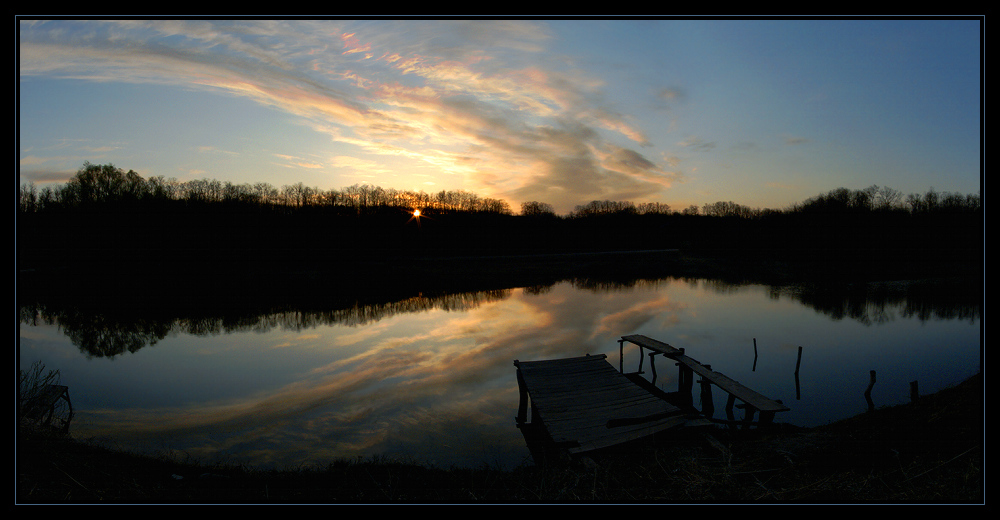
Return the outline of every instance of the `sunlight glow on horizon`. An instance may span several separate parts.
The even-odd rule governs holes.
[[[19,20],[19,182],[66,182],[86,160],[182,181],[200,178],[241,183],[304,184],[330,190],[363,183],[400,190],[463,190],[508,201],[513,209],[530,200],[550,203],[561,214],[595,199],[666,203],[679,212],[683,207],[727,200],[752,207],[779,209],[839,187],[861,189],[874,184],[910,193],[928,190],[978,193],[981,180],[981,28],[979,20],[290,20]]]

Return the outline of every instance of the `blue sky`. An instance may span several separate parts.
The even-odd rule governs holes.
[[[87,161],[182,181],[205,178],[238,183],[303,184],[333,190],[360,183],[417,191],[465,190],[507,200],[516,211],[525,200],[549,202],[562,214],[592,200],[656,201],[679,209],[723,200],[776,210],[839,187],[889,186],[906,194],[939,191],[979,193],[981,177],[981,27],[979,19],[739,20],[199,20],[19,20],[19,182],[62,183]]]

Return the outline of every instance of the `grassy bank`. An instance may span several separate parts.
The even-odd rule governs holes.
[[[627,453],[614,453],[565,465],[524,466],[506,472],[486,466],[472,469],[436,468],[414,463],[378,459],[336,462],[325,467],[267,471],[239,465],[205,465],[136,455],[57,437],[22,434],[17,442],[17,504],[85,503],[325,503],[329,504],[524,503],[918,503],[984,503],[984,472],[983,376],[977,375],[958,385],[907,404],[883,408],[821,427],[802,429],[783,425],[771,433],[714,430],[710,436],[696,435],[668,445],[647,446]]]

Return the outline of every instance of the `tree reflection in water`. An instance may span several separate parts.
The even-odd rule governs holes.
[[[787,421],[806,425],[854,410],[849,399],[833,395],[842,390],[860,399],[870,369],[880,370],[875,402],[888,405],[893,370],[931,390],[929,369],[948,378],[975,365],[968,351],[976,328],[953,323],[959,319],[975,324],[982,314],[976,291],[965,285],[924,283],[753,285],[712,278],[660,276],[636,277],[583,275],[553,282],[534,277],[527,283],[473,290],[402,294],[381,298],[352,291],[324,292],[304,284],[298,297],[229,298],[240,306],[200,300],[153,306],[134,296],[105,294],[98,306],[66,297],[20,307],[22,353],[50,355],[44,362],[74,375],[74,407],[81,411],[74,425],[81,434],[152,443],[203,457],[258,456],[265,460],[293,462],[353,453],[432,453],[443,460],[489,459],[481,450],[497,447],[519,458],[524,448],[512,420],[517,401],[512,359],[542,359],[618,350],[614,339],[623,334],[644,333],[689,349],[695,358],[773,398],[784,399],[792,408]],[[796,398],[799,380],[792,381],[796,345],[804,344],[801,401]],[[936,363],[943,339],[951,340],[949,359],[962,365],[948,372]],[[99,357],[112,363],[80,363],[65,354],[76,347],[92,361]],[[756,360],[751,338],[759,338],[760,360]],[[834,408],[827,398],[843,401],[848,411]],[[677,384],[661,369],[663,387]],[[944,320],[945,326],[924,326],[923,320]],[[862,378],[853,392],[853,376]]]
[[[322,308],[311,302],[297,308],[290,304],[281,309],[270,309],[261,304],[257,309],[239,308],[218,308],[211,311],[170,312],[159,309],[152,311],[114,306],[87,308],[62,304],[35,303],[19,307],[20,322],[24,324],[57,324],[70,340],[90,357],[114,357],[153,345],[173,332],[201,336],[251,331],[265,332],[277,329],[299,331],[325,325],[363,326],[395,315],[424,312],[434,309],[449,311],[465,311],[510,297],[514,288],[505,288],[431,295],[419,294],[401,299]],[[938,283],[922,281],[918,282],[887,282],[838,285],[802,284],[768,286],[768,293],[772,299],[790,298],[835,320],[850,319],[866,325],[884,323],[897,318],[915,318],[921,321],[936,319],[954,319],[973,322],[982,318],[982,303],[975,291],[976,286],[952,281]],[[676,282],[693,283],[720,294],[738,291],[747,285],[716,279],[663,277],[622,280],[580,277],[569,282],[578,289],[594,292],[626,291],[635,288],[651,288]],[[555,283],[525,287],[527,294],[545,294]]]

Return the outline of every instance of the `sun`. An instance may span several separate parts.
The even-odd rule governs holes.
[[[419,227],[421,220],[422,214],[420,210],[415,208],[411,211],[411,216],[408,220],[407,223],[415,221]]]

